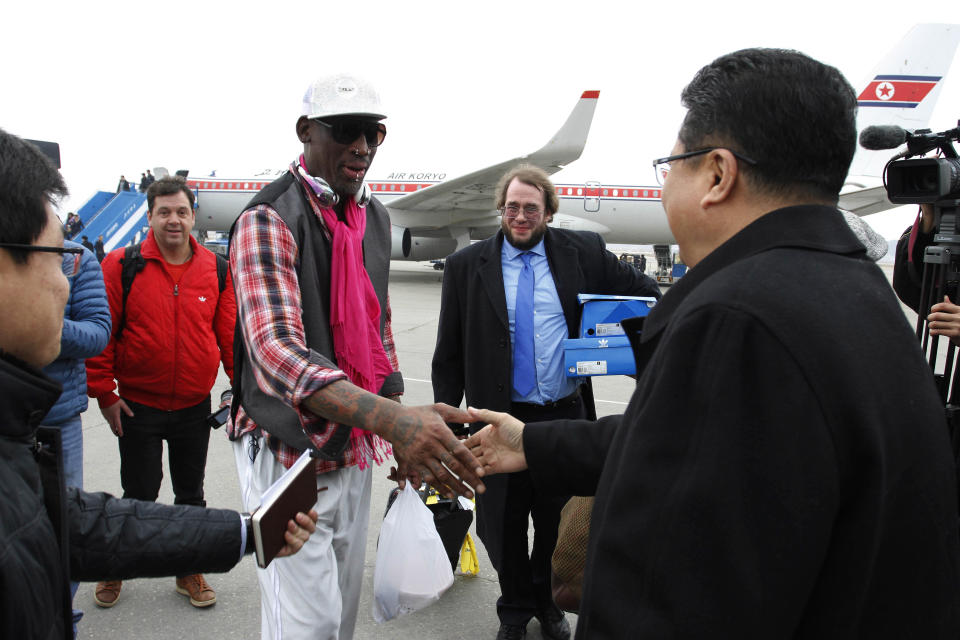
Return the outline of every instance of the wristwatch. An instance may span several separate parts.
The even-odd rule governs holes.
[[[252,554],[255,550],[255,545],[252,524],[252,514],[245,512],[240,514],[242,520],[242,524],[246,533],[246,545],[244,550],[244,554]]]

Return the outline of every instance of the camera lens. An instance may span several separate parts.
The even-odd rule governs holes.
[[[924,158],[892,162],[887,168],[887,190],[890,201],[896,204],[911,204],[934,203],[944,199],[960,198],[960,159],[950,158]]]

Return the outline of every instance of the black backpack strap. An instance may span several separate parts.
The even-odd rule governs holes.
[[[243,389],[241,384],[242,378],[242,365],[245,354],[245,349],[241,333],[242,329],[238,310],[235,328],[233,348],[233,357],[234,369],[232,378],[233,382],[231,389],[232,394],[231,409],[231,420],[235,422],[242,400]],[[228,438],[234,440],[238,439],[235,429],[235,433]]]
[[[135,276],[144,268],[146,263],[141,253],[141,249],[139,243],[125,247],[124,256],[121,260],[121,270],[122,302],[119,322],[114,334],[115,340],[120,340],[126,321],[126,309],[127,301]]]
[[[226,279],[229,268],[229,264],[226,258],[222,255],[218,253],[215,253],[216,259],[217,276],[218,278],[219,292],[223,292],[226,286]]]

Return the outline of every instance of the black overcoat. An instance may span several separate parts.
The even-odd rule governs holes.
[[[649,314],[640,337],[631,337],[643,369],[625,415],[588,424],[575,421],[527,424],[524,434],[525,453],[537,489],[596,495],[577,638],[956,638],[960,632],[960,546],[955,469],[941,403],[915,337],[882,271],[872,263],[835,208],[805,205],[771,212],[745,228],[690,270]]]
[[[512,352],[501,264],[501,250],[504,237],[501,230],[494,236],[455,253],[445,263],[437,342],[432,365],[432,378],[435,400],[458,407],[465,395],[468,406],[509,412],[511,401]],[[619,260],[607,250],[601,236],[592,232],[578,232],[548,227],[545,236],[546,255],[566,319],[569,337],[579,337],[580,308],[577,293],[595,293],[660,297],[660,289],[654,280]],[[505,478],[485,478],[487,490],[479,499],[477,530],[495,566],[500,556],[500,535],[506,486]],[[596,418],[591,385],[582,386],[588,417]]]

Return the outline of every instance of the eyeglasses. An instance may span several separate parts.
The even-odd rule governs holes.
[[[519,205],[510,204],[500,209],[501,215],[506,218],[511,220],[517,218],[521,211],[522,211],[526,220],[533,222],[535,222],[541,217],[543,213],[539,207],[535,205],[526,205],[521,208]]]
[[[758,165],[756,161],[733,150],[725,147],[709,147],[701,149],[687,152],[654,160],[652,164],[654,168],[658,185],[663,186],[667,175],[671,169],[671,163],[677,161],[700,155],[705,154],[718,149],[724,149],[728,151],[740,160],[752,166]]]
[[[312,119],[317,123],[330,129],[333,140],[338,144],[347,145],[353,142],[363,135],[368,146],[374,148],[382,144],[386,134],[386,126],[382,123],[356,119],[341,119],[329,122],[319,119]]]
[[[63,256],[62,267],[63,274],[68,278],[73,277],[79,270],[83,249],[78,247],[54,247],[34,245],[10,243],[0,243],[0,248],[12,249],[16,250],[58,253]]]

